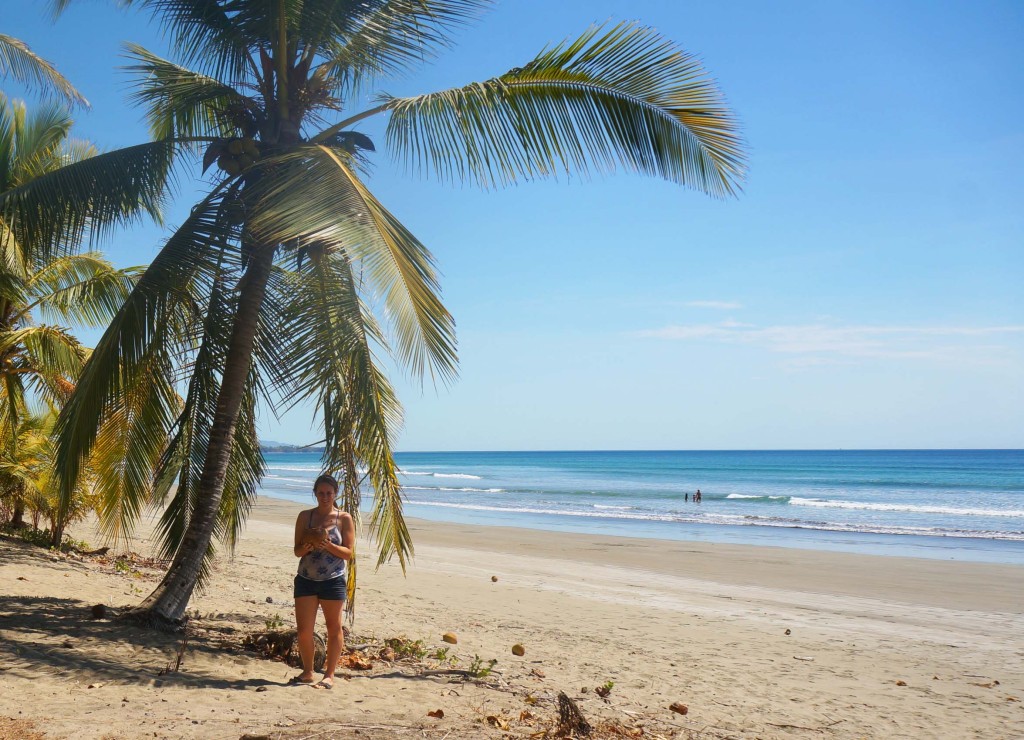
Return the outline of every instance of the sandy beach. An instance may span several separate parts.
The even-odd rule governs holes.
[[[207,591],[194,598],[188,640],[131,628],[109,618],[147,595],[160,575],[144,561],[56,555],[7,538],[0,539],[0,738],[449,737],[551,737],[557,728],[557,695],[566,692],[601,737],[752,738],[1020,738],[1024,733],[1024,567],[701,543],[673,542],[412,521],[416,558],[405,578],[395,562],[374,572],[370,546],[362,542],[357,617],[348,642],[368,657],[371,668],[346,667],[333,692],[284,685],[295,669],[243,647],[244,636],[291,623],[292,528],[299,505],[262,498],[233,559],[221,558]],[[428,654],[415,661],[381,659],[385,639],[421,640]],[[96,547],[101,543],[86,523],[72,533]],[[468,676],[476,657],[477,667],[498,660],[489,676]],[[140,536],[131,546],[141,557],[150,554],[150,540]],[[111,607],[106,618],[90,618],[94,603]],[[447,647],[441,637],[455,632],[459,643]],[[522,658],[510,652],[516,642],[526,648]]]

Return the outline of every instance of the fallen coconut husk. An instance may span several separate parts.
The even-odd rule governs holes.
[[[558,699],[559,722],[558,727],[559,734],[585,736],[591,733],[592,727],[587,721],[573,700],[568,697],[564,692],[559,692]]]
[[[258,653],[264,658],[274,660],[281,660],[294,667],[301,668],[301,659],[298,646],[297,631],[293,630],[259,632],[248,635],[243,639],[243,646]],[[320,634],[314,633],[314,670],[322,671],[326,660],[326,642]]]

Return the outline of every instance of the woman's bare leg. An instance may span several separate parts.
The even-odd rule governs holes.
[[[314,631],[319,601],[318,597],[314,595],[295,598],[295,608],[299,650],[303,668],[302,673],[293,680],[303,683],[313,683],[314,645]]]
[[[332,686],[335,672],[344,644],[344,637],[342,623],[342,612],[345,602],[338,600],[322,600],[320,605],[325,617],[327,633],[327,652],[323,684],[327,686]]]

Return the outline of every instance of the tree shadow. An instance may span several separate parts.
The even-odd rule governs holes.
[[[17,675],[30,680],[42,672],[113,682],[151,684],[157,686],[175,684],[197,688],[250,689],[261,686],[279,686],[279,682],[255,678],[226,679],[190,666],[190,657],[202,654],[215,661],[229,654],[247,655],[240,648],[202,630],[188,630],[184,636],[144,629],[109,618],[118,612],[109,609],[106,618],[92,619],[91,604],[70,598],[0,595],[0,661],[6,668],[5,675]],[[184,637],[183,662],[178,670],[172,671]]]

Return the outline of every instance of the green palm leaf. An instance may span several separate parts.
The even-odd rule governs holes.
[[[48,62],[31,51],[27,44],[11,36],[0,34],[0,77],[10,73],[15,79],[28,84],[33,88],[45,91],[52,90],[62,97],[67,103],[88,106],[88,101]]]
[[[313,398],[324,422],[325,469],[345,471],[346,496],[357,496],[356,462],[365,462],[375,493],[371,527],[379,546],[379,565],[396,554],[403,568],[414,549],[402,515],[402,499],[393,452],[392,434],[402,426],[402,411],[396,395],[374,359],[373,346],[383,342],[375,320],[360,299],[350,259],[342,252],[323,250],[296,279],[294,298],[283,334],[288,338],[283,360],[292,373],[287,400],[298,401]],[[357,498],[349,503],[354,517],[358,517]]]
[[[141,272],[141,268],[116,269],[97,252],[71,255],[53,260],[34,273],[25,284],[25,295],[30,301],[20,313],[24,315],[36,310],[44,320],[69,322],[92,326],[101,326],[109,323],[126,299]]]
[[[322,66],[326,78],[333,82],[336,90],[346,94],[363,85],[385,76],[403,72],[452,45],[451,32],[466,25],[492,4],[491,0],[378,0],[374,2],[325,4],[321,7],[311,4],[302,10],[302,39],[308,39],[308,47],[327,59]]]
[[[163,140],[102,154],[54,170],[0,194],[0,219],[22,246],[38,259],[68,251],[87,237],[101,238],[117,227],[132,223],[143,211],[159,219],[166,192],[173,155],[178,145],[172,141]]]
[[[194,72],[157,56],[138,45],[129,44],[125,47],[129,56],[135,63],[126,68],[140,74],[131,100],[146,110],[153,138],[160,139],[175,137],[228,136],[234,134],[233,127],[226,123],[224,117],[232,105],[245,105],[248,100],[229,86],[212,77]],[[256,108],[252,103],[247,108]]]
[[[20,347],[28,366],[32,368],[46,368],[49,373],[72,377],[78,376],[88,354],[84,347],[64,329],[57,327],[45,325],[27,327],[0,333],[0,357],[6,354],[13,348]]]
[[[607,172],[619,168],[664,178],[718,196],[734,194],[744,173],[743,152],[736,125],[714,84],[697,61],[651,30],[628,22],[606,30],[593,28],[577,40],[543,52],[528,64],[483,83],[412,98],[385,98],[383,107],[392,112],[386,138],[411,168],[428,170],[447,180],[473,180],[485,187],[506,185],[516,181],[565,173]]]
[[[345,161],[349,155],[342,150],[319,146],[299,148],[266,163],[276,168],[275,174],[262,180],[252,195],[258,204],[248,227],[270,242],[290,243],[295,239],[311,239],[328,249],[341,251],[358,263],[367,287],[383,301],[395,334],[394,347],[399,359],[417,376],[437,373],[445,381],[452,379],[457,371],[453,320],[438,298],[439,288],[430,252],[371,194]]]
[[[119,412],[121,402],[136,384],[147,379],[173,387],[174,379],[167,373],[188,371],[180,368],[181,355],[195,342],[193,326],[201,325],[202,312],[213,285],[221,271],[222,250],[217,245],[230,238],[234,231],[220,220],[224,190],[219,189],[202,201],[169,240],[141,277],[103,335],[57,423],[57,462],[62,500],[69,501],[85,461],[91,456],[99,429],[106,420]],[[139,443],[145,451],[131,462],[143,467],[166,448],[169,433],[178,418],[179,404],[162,390],[151,397],[154,404],[146,422],[156,429],[137,429],[148,436]],[[126,448],[135,444],[125,441]]]

